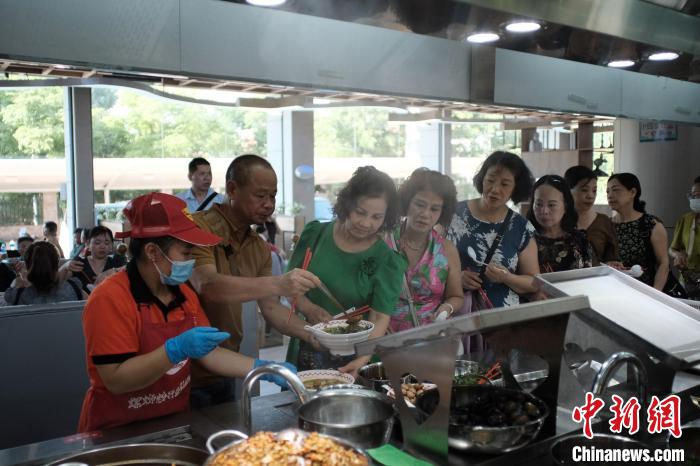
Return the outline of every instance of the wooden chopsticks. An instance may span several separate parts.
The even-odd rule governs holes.
[[[370,305],[365,305],[350,312],[344,313],[339,314],[333,317],[333,320],[347,320],[353,317],[363,314],[371,309]]]
[[[305,254],[304,260],[302,266],[303,271],[304,270],[308,270],[307,269],[311,261],[312,256],[312,252],[310,248],[311,247],[307,247]],[[296,298],[295,298],[292,303],[289,314],[288,315],[287,324],[288,324],[290,320],[292,315],[295,313],[296,303]]]

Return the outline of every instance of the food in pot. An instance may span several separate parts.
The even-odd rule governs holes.
[[[416,397],[424,392],[426,388],[423,383],[406,383],[401,385],[402,394],[410,402],[415,404]]]
[[[347,382],[341,380],[335,379],[329,379],[331,378],[325,379],[320,378],[318,379],[314,379],[304,380],[303,383],[305,388],[311,390],[317,390],[324,387],[337,384],[342,384]]]
[[[450,423],[465,426],[477,426],[500,427],[522,425],[539,418],[542,414],[537,406],[530,401],[516,396],[509,396],[503,393],[491,393],[485,392],[473,397],[469,402],[458,408],[452,408],[450,415]]]
[[[358,333],[367,330],[367,327],[360,322],[351,322],[347,321],[345,322],[323,328],[323,331],[327,333],[336,335]]]
[[[300,442],[277,439],[274,433],[268,432],[260,432],[246,440],[220,451],[213,459],[209,466],[253,466],[264,465],[268,466],[283,465],[328,466],[368,466],[366,458],[354,451],[339,444],[331,439],[315,433],[311,433]]]
[[[501,377],[500,362],[496,362],[491,368],[486,368],[477,363],[467,361],[468,365],[467,367],[456,367],[453,379],[453,385],[457,386],[489,384],[493,381]]]

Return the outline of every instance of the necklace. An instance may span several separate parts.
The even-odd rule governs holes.
[[[404,246],[414,251],[418,251],[423,249],[426,246],[423,244],[417,246],[409,241],[405,239],[402,239],[403,246]]]

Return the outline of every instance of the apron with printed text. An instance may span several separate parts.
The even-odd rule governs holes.
[[[110,428],[140,420],[149,419],[186,410],[189,406],[190,385],[191,379],[190,372],[191,364],[188,358],[168,370],[161,378],[151,385],[143,389],[122,394],[113,394],[104,386],[89,388],[83,404],[79,426],[79,432]],[[146,354],[163,345],[167,339],[174,337],[192,328],[197,325],[195,316],[185,310],[185,319],[169,322],[154,322],[148,305],[140,304],[139,309],[142,321],[138,355]]]

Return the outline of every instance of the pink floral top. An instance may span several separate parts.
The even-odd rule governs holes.
[[[415,266],[409,268],[406,272],[406,278],[420,325],[425,325],[433,321],[433,312],[442,303],[448,275],[448,263],[444,247],[444,239],[437,231],[433,230],[430,239],[422,257]],[[390,328],[395,332],[413,328],[409,310],[408,298],[403,288],[395,309],[391,317]],[[387,234],[385,240],[392,249],[400,251],[399,243],[401,231],[400,226],[392,233]]]

